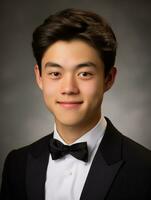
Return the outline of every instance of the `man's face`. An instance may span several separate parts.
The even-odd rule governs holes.
[[[42,70],[41,77],[37,65],[35,67],[35,71],[37,82],[39,86],[43,93],[45,103],[48,108],[53,114],[56,122],[58,126],[64,125],[72,127],[74,126],[79,127],[89,123],[93,123],[99,119],[101,114],[101,106],[104,92],[110,88],[113,84],[116,72],[115,68],[112,69],[108,77],[104,78],[104,65],[98,54],[96,50],[85,42],[80,40],[74,40],[70,41],[58,41],[49,47],[46,51],[42,59]]]

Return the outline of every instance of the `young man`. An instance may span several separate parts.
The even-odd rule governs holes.
[[[43,94],[45,103],[49,110],[53,113],[55,121],[53,133],[28,146],[12,151],[8,156],[5,163],[1,191],[1,200],[8,200],[84,200],[108,200],[151,199],[151,155],[150,151],[121,134],[112,124],[109,119],[105,118],[101,111],[101,106],[104,93],[111,88],[114,82],[116,74],[116,68],[114,67],[117,43],[115,36],[110,26],[97,14],[81,10],[67,9],[53,15],[46,19],[33,33],[33,50],[37,63],[34,69],[37,83]]]

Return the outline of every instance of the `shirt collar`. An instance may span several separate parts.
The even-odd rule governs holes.
[[[89,153],[91,154],[98,142],[102,139],[105,132],[105,131],[107,124],[106,120],[105,119],[103,115],[98,122],[92,129],[87,132],[73,143],[73,144],[83,142],[87,142]],[[56,124],[54,124],[54,133],[53,137],[63,143],[63,144],[67,145],[69,144],[66,144],[64,140],[62,139],[57,131],[56,126]]]

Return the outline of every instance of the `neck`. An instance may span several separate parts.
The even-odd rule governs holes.
[[[71,126],[61,124],[56,122],[56,128],[60,136],[67,144],[71,144],[73,143],[87,132],[90,130],[97,124],[101,117],[101,115],[97,116],[94,120],[91,119],[84,124]]]

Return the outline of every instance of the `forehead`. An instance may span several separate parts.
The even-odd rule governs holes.
[[[93,62],[97,65],[103,64],[102,60],[99,55],[97,51],[91,46],[85,42],[81,40],[78,40],[64,41],[61,40],[56,42],[50,46],[48,48],[44,54],[42,60],[42,66],[43,66],[48,62],[54,62],[62,66],[71,66],[79,64],[83,62]]]

